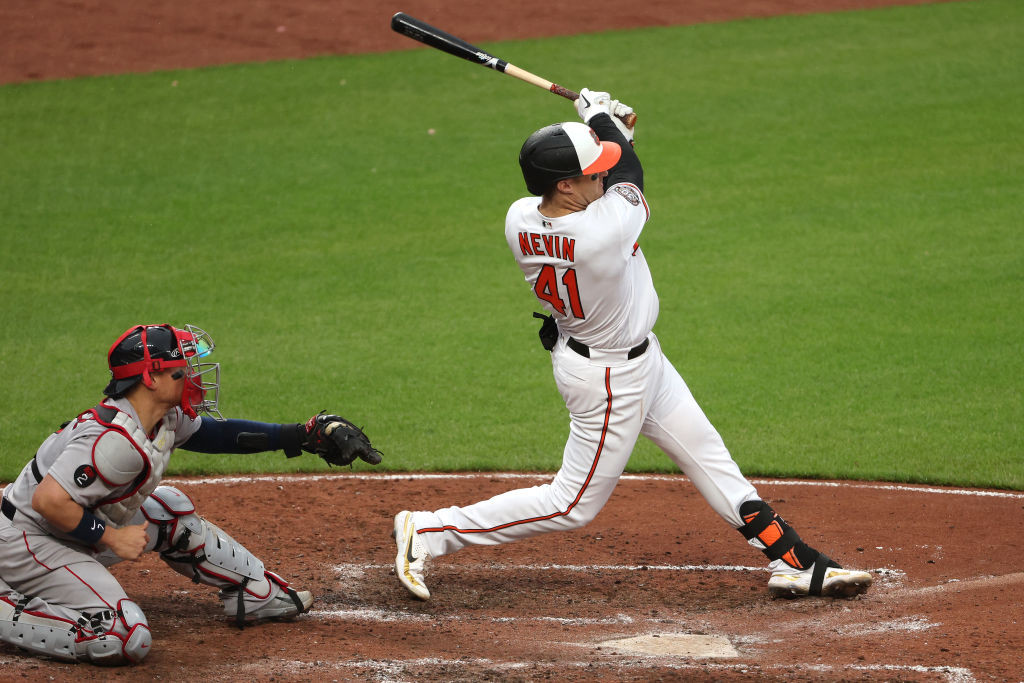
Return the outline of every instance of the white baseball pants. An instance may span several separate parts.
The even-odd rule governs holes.
[[[653,332],[646,353],[629,360],[626,351],[590,351],[589,359],[568,348],[563,336],[552,351],[553,376],[571,416],[570,433],[564,449],[562,465],[550,484],[510,491],[468,506],[415,512],[413,519],[419,540],[432,557],[448,554],[470,545],[497,545],[546,533],[582,527],[594,519],[611,495],[631,455],[640,433],[660,447],[693,483],[716,512],[735,529],[743,525],[737,510],[744,501],[759,498],[755,488],[742,474],[718,434],[696,402],[681,376],[665,356]]]

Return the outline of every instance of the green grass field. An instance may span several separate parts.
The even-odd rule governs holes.
[[[569,422],[536,336],[535,303],[503,241],[506,206],[525,192],[515,159],[522,140],[542,124],[576,118],[569,102],[425,48],[407,52],[0,86],[0,383],[0,481],[13,479],[49,430],[97,401],[107,378],[104,353],[117,334],[133,322],[193,322],[212,333],[223,370],[222,408],[227,416],[294,422],[327,407],[365,426],[392,470],[556,470]],[[552,76],[569,87],[607,89],[640,113],[637,138],[652,215],[642,240],[662,300],[658,337],[746,473],[1024,488],[1024,305],[1024,39],[1024,7],[1016,0],[977,1],[485,45],[525,69],[558,64]],[[173,473],[280,471],[324,468],[313,456],[204,456],[179,452]],[[649,443],[640,442],[629,465],[632,471],[673,471],[672,464]]]

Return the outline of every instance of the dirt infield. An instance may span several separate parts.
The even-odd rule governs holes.
[[[36,659],[0,644],[0,679],[7,680],[307,680],[799,680],[1024,681],[1024,633],[1020,596],[1024,587],[1024,551],[1020,537],[1024,494],[849,482],[756,481],[759,489],[813,543],[846,564],[873,570],[877,583],[868,595],[851,601],[773,600],[766,594],[763,558],[717,518],[683,476],[626,476],[599,517],[585,529],[494,548],[470,549],[435,562],[427,578],[435,599],[426,604],[411,599],[393,576],[390,519],[399,509],[464,504],[517,487],[544,482],[544,475],[388,475],[339,475],[177,480],[204,512],[300,587],[312,589],[317,598],[311,613],[292,622],[266,624],[240,631],[228,625],[213,591],[174,575],[154,557],[116,567],[114,572],[147,613],[154,633],[154,650],[141,667],[103,670]],[[417,47],[386,28],[389,16],[400,8],[475,42],[604,30],[625,26],[667,25],[919,2],[899,0],[653,0],[639,5],[593,0],[582,14],[574,3],[521,2],[482,6],[468,0],[413,0],[394,7],[334,0],[129,2],[121,0],[41,0],[0,5],[0,83]]]
[[[405,0],[395,4],[346,0],[177,0],[170,2],[115,0],[32,0],[32,2],[0,2],[0,83],[196,67],[219,64],[410,49],[422,47],[388,29],[390,16],[399,9],[439,26],[471,42],[573,34],[627,27],[680,25],[728,19],[924,3],[930,0],[646,0],[640,4],[601,0],[589,0],[582,12],[580,3],[552,3],[536,0],[484,4],[478,0]]]
[[[410,597],[394,577],[390,519],[401,507],[424,508],[466,503],[513,488],[543,483],[550,475],[332,475],[172,480],[193,497],[199,509],[262,556],[270,567],[317,595],[313,610],[293,622],[263,624],[240,631],[227,623],[214,592],[173,573],[154,557],[114,567],[115,574],[147,613],[154,635],[153,652],[139,668],[110,670],[38,660],[0,645],[0,666],[7,680],[178,680],[187,674],[210,680],[610,680],[880,680],[953,681],[1020,680],[1024,636],[1019,597],[1024,587],[1019,530],[1024,494],[842,482],[755,481],[758,488],[814,544],[847,564],[872,570],[877,583],[867,595],[853,600],[774,600],[766,592],[762,556],[713,514],[682,476],[626,476],[597,520],[584,529],[492,548],[471,548],[433,562],[427,577],[434,598],[425,604]],[[613,641],[638,637],[661,651],[637,652]]]

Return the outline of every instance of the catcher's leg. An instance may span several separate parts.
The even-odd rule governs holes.
[[[159,486],[143,505],[143,512],[147,520],[158,528],[155,548],[165,562],[175,570],[196,582],[218,587],[228,615],[234,617],[237,625],[242,628],[245,623],[263,619],[291,617],[308,611],[314,599],[309,591],[296,591],[280,576],[265,570],[263,562],[214,524],[196,514],[191,500],[175,487]]]
[[[100,665],[118,665],[139,663],[147,656],[151,648],[152,639],[145,616],[136,604],[126,598],[120,599],[112,606],[103,606],[86,611],[49,603],[41,598],[21,594],[0,580],[0,640],[35,654],[70,662],[84,661]],[[62,574],[64,569],[74,570],[74,564],[54,572],[56,581],[52,582],[54,589],[84,587],[73,585],[76,580]]]

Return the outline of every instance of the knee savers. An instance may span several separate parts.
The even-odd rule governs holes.
[[[92,615],[83,613],[76,622],[49,612],[45,602],[38,598],[26,597],[14,602],[9,595],[0,599],[0,640],[37,654],[46,655],[65,661],[86,661],[100,665],[117,665],[141,662],[151,650],[152,638],[145,615],[134,601],[122,599],[115,610],[105,610]]]
[[[159,486],[143,504],[142,509],[147,521],[159,526],[159,537],[155,548],[164,560],[179,572],[191,577],[195,581],[223,588],[244,587],[249,591],[267,598],[272,587],[265,575],[263,562],[254,556],[243,546],[215,525],[195,513],[194,505],[186,495],[174,487]]]

